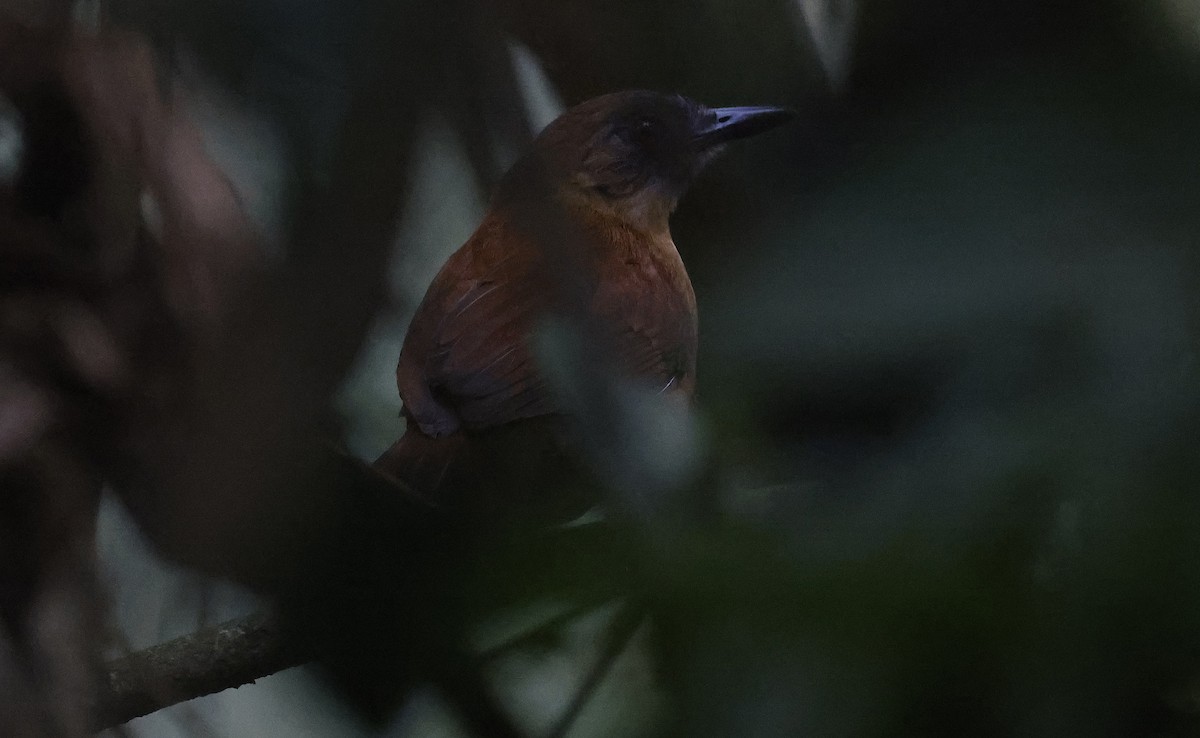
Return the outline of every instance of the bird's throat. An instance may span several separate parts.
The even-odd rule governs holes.
[[[669,218],[675,207],[676,198],[669,197],[653,188],[646,188],[628,196],[617,199],[609,199],[597,193],[571,187],[562,193],[562,198],[570,211],[593,229],[606,233],[614,229],[630,230],[649,240],[670,240],[669,227]]]

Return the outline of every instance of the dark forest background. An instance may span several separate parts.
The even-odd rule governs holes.
[[[1200,4],[1189,0],[491,0],[209,0],[97,0],[74,5],[0,0],[0,734],[74,736],[152,712],[115,730],[122,735],[404,736],[489,734],[600,736],[1192,735],[1200,731],[1200,470],[1200,315]],[[567,527],[444,521],[363,467],[403,431],[392,373],[407,320],[437,267],[473,230],[498,177],[562,106],[627,87],[680,92],[710,105],[785,104],[800,113],[795,123],[732,149],[694,186],[671,223],[701,306],[699,412],[684,418],[647,405],[581,415],[607,495],[599,511]],[[172,674],[199,670],[205,647],[248,667],[190,692]],[[210,643],[188,635],[266,612],[272,626]],[[143,648],[183,636],[179,661],[136,661]]]

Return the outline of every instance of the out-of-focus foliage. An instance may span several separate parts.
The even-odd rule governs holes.
[[[435,542],[393,587],[398,627],[362,664],[415,653],[462,625],[502,703],[537,735],[549,731],[608,648],[612,624],[631,611],[643,615],[592,700],[583,705],[573,735],[1192,735],[1200,722],[1200,508],[1194,440],[1200,430],[1196,249],[1200,239],[1200,12],[1193,1],[853,0],[818,2],[527,0],[395,4],[380,24],[369,4],[310,2],[122,3],[106,11],[148,34],[181,83],[181,96],[266,237],[263,248],[297,312],[264,312],[270,320],[313,319],[245,356],[250,363],[278,349],[291,363],[283,396],[302,430],[333,426],[364,457],[380,451],[402,431],[391,373],[406,321],[437,264],[474,228],[491,182],[531,136],[540,102],[512,58],[534,58],[564,104],[622,87],[673,89],[713,104],[791,104],[801,121],[728,152],[683,201],[672,228],[695,283],[701,314],[700,409],[695,424],[647,419],[639,404],[615,421],[622,448],[680,448],[707,461],[665,484],[636,453],[613,453],[598,466],[623,482],[606,519],[548,533],[406,529],[404,544]],[[271,510],[292,500],[280,492],[227,508],[187,502],[167,533],[148,531],[159,549],[246,581],[212,545],[238,541],[273,572]],[[344,547],[312,554],[312,575],[265,587],[292,596],[347,573],[382,578],[369,558],[404,546],[335,539]],[[419,683],[389,728],[390,735],[456,734],[463,709]],[[252,407],[275,408],[246,386],[246,424],[213,449],[266,448],[245,458],[311,464],[293,433],[261,439]],[[315,684],[288,674],[268,682],[289,713],[278,734],[362,729],[332,706],[310,722],[295,717]],[[224,472],[211,448],[166,447],[191,461],[166,469],[239,504],[247,469]],[[204,700],[204,718],[236,735],[248,726],[222,718],[225,696]],[[211,510],[254,512],[253,525],[218,527]],[[106,554],[134,525],[106,514]],[[400,216],[389,272],[378,237]],[[136,589],[123,583],[116,610],[132,622]],[[374,102],[399,122],[393,139],[369,113]],[[525,638],[520,633],[566,611],[585,613]],[[225,533],[210,544],[187,527],[194,519]],[[670,493],[670,505],[629,505],[637,495]],[[338,423],[322,417],[341,379]],[[386,83],[369,59],[392,63],[397,83]],[[342,197],[319,197],[327,182],[351,183]],[[301,496],[294,507],[322,511],[325,498]],[[255,713],[254,688],[236,694],[242,710]],[[332,525],[367,513],[323,513]],[[349,177],[344,162],[376,166]],[[446,579],[414,581],[425,570]]]

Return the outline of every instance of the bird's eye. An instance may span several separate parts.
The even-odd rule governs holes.
[[[651,145],[657,140],[660,130],[660,123],[652,117],[642,117],[634,120],[623,127],[622,138],[631,144],[641,147]]]
[[[614,129],[614,135],[628,145],[642,148],[654,145],[656,141],[660,138],[661,124],[658,120],[648,116],[638,118],[624,122]]]

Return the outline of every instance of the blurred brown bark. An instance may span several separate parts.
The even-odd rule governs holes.
[[[381,295],[381,266],[392,245],[395,213],[401,203],[411,109],[422,97],[384,71],[395,62],[384,27],[363,66],[371,71],[347,122],[343,149],[329,181],[309,181],[288,269],[271,272],[234,189],[206,152],[204,141],[160,80],[153,52],[136,36],[108,28],[95,35],[61,26],[36,29],[5,21],[0,28],[0,89],[22,117],[25,151],[17,179],[0,189],[0,403],[0,474],[8,487],[0,578],[0,608],[7,624],[0,662],[7,683],[2,732],[18,735],[53,730],[82,735],[98,638],[99,607],[92,579],[91,534],[100,479],[110,480],[156,547],[176,560],[262,586],[303,580],[306,553],[338,502],[336,484],[310,487],[321,461],[319,431],[329,394],[350,360]],[[147,207],[158,214],[153,234],[141,226]]]

